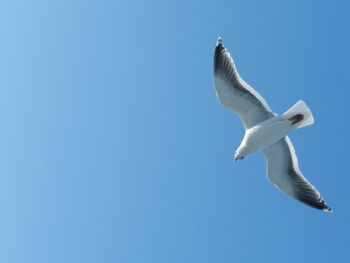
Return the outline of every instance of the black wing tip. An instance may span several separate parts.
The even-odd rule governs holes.
[[[305,204],[316,209],[322,210],[327,212],[331,212],[333,211],[326,203],[323,198],[322,198],[314,187],[313,187],[309,189],[305,189],[304,191],[297,191],[294,195],[295,198]],[[318,196],[315,195],[317,194]]]
[[[322,210],[326,212],[333,213],[333,209],[329,207],[325,204],[326,208],[325,206]]]
[[[313,204],[308,202],[309,203],[305,203],[317,209],[322,210],[326,212],[330,212],[331,213],[333,212],[332,208],[331,208],[325,203],[323,199],[321,199],[321,202],[317,204]]]
[[[223,45],[221,36],[220,38],[219,36],[216,43],[216,45],[214,57],[214,73],[218,73],[219,69],[220,71],[220,66],[222,62],[222,55],[226,50]]]
[[[323,210],[323,211],[332,213],[333,212],[332,208],[331,208],[326,204],[322,198],[317,202],[315,202],[315,200],[305,198],[304,196],[301,196],[301,199],[300,197],[298,198],[297,199],[307,205],[316,209]]]

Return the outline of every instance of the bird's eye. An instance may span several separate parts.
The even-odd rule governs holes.
[[[243,159],[246,157],[244,156],[242,157],[240,158]]]

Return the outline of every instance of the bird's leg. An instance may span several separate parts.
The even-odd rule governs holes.
[[[293,125],[303,120],[304,119],[304,115],[302,114],[298,114],[289,119],[288,120],[292,121],[292,125]]]

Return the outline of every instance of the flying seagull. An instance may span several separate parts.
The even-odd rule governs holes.
[[[232,58],[223,45],[221,38],[218,38],[215,50],[214,59],[214,80],[217,98],[222,105],[234,111],[241,119],[245,127],[245,135],[239,147],[234,154],[234,160],[241,160],[247,155],[258,150],[262,150],[267,162],[267,177],[276,187],[289,196],[298,200],[314,208],[329,212],[333,211],[324,201],[321,195],[316,189],[302,174],[299,168],[296,154],[292,143],[287,134],[296,129],[313,124],[313,116],[309,108],[303,101],[299,101],[287,111],[283,114],[279,115],[273,112],[262,96],[245,82],[239,75],[237,71]]]

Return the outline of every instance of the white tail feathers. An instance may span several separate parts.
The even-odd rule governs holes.
[[[281,116],[285,119],[289,119],[295,123],[294,125],[296,129],[304,127],[310,125],[314,123],[314,119],[311,111],[308,107],[304,101],[300,100]],[[295,119],[295,117],[299,114],[303,115],[302,116],[301,120]]]

